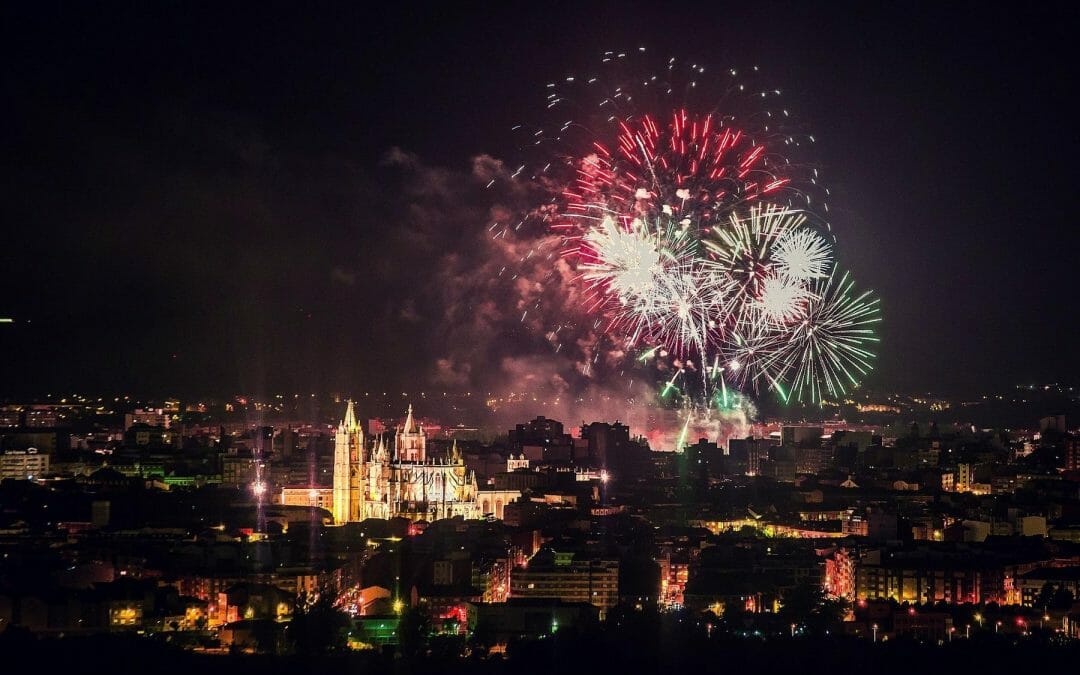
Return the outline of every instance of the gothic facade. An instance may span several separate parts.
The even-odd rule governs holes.
[[[335,522],[342,523],[374,518],[387,519],[397,517],[429,521],[457,516],[478,519],[481,515],[477,497],[478,488],[475,474],[467,469],[455,445],[445,457],[427,457],[426,436],[421,425],[415,422],[410,404],[404,425],[396,429],[392,448],[388,448],[384,437],[367,441],[355,415],[354,405],[350,400],[344,417],[337,430],[335,440],[333,507]]]

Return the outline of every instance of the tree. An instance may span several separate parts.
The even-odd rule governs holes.
[[[1054,585],[1048,581],[1043,585],[1035,599],[1034,604],[1035,608],[1048,608],[1052,600],[1055,590]]]
[[[491,648],[496,643],[497,637],[497,632],[495,627],[490,620],[486,620],[480,619],[471,634],[468,643],[471,650],[476,654],[480,656],[486,656]]]
[[[752,614],[745,609],[745,605],[740,602],[732,602],[725,605],[722,614],[722,620],[730,631],[740,630],[746,627],[750,619],[752,619]]]
[[[1048,581],[1044,584],[1034,602],[1034,606],[1041,609],[1066,610],[1070,609],[1074,601],[1073,593],[1068,589],[1063,586],[1057,586]]]
[[[415,607],[410,607],[402,614],[397,630],[399,644],[402,654],[406,656],[416,656],[425,650],[430,632],[430,619],[426,613]]]
[[[330,596],[324,594],[313,604],[306,608],[300,607],[293,617],[288,627],[288,634],[297,654],[308,656],[320,655],[343,651],[347,645],[346,632],[351,622],[347,614],[334,606]]]
[[[826,596],[820,585],[804,580],[785,592],[782,597],[782,605],[779,615],[789,622],[803,626],[812,633],[822,633],[842,621],[848,609],[846,601],[841,598],[831,598]]]
[[[1049,605],[1050,609],[1067,611],[1071,608],[1075,601],[1074,594],[1068,589],[1063,586],[1059,586],[1056,590]]]
[[[466,647],[466,640],[464,636],[458,635],[438,635],[433,637],[429,641],[430,654],[433,659],[446,661],[459,659],[464,656]]]

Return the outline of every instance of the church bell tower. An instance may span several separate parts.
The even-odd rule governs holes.
[[[339,524],[361,520],[361,503],[363,495],[363,480],[364,442],[363,431],[356,419],[353,401],[349,400],[345,416],[340,424],[335,435],[335,445],[333,487],[333,514],[335,522]]]

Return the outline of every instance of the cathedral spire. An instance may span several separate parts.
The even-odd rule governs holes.
[[[357,426],[354,408],[354,402],[349,398],[345,417],[342,424],[348,430],[354,430]]]
[[[409,404],[407,415],[403,430],[403,433],[409,434],[416,433],[415,423],[413,416],[413,409],[411,404]]]

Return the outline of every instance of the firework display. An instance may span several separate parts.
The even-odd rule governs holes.
[[[869,292],[854,293],[850,276],[835,269],[832,227],[811,207],[816,206],[802,181],[789,174],[791,162],[769,146],[770,138],[787,147],[793,140],[718,110],[700,112],[682,107],[666,111],[628,112],[631,96],[621,89],[600,102],[610,110],[608,132],[595,134],[565,161],[573,174],[555,190],[556,209],[548,222],[560,239],[560,254],[575,266],[588,313],[596,317],[604,335],[625,350],[638,352],[642,362],[667,357],[662,395],[693,388],[708,400],[734,398],[734,391],[773,392],[783,401],[818,402],[843,395],[873,368],[874,324],[880,320],[877,302]]]

